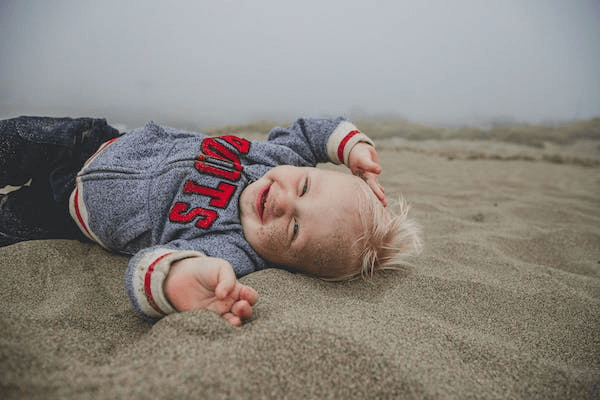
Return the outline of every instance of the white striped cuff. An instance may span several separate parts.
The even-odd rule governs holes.
[[[204,257],[204,254],[196,251],[183,251],[164,248],[157,248],[143,256],[137,263],[134,268],[130,283],[130,289],[141,312],[151,318],[160,318],[166,315],[177,312],[165,296],[163,286],[165,280],[173,263],[182,259],[194,257]]]
[[[327,150],[330,161],[336,164],[343,164],[348,165],[348,160],[350,152],[355,145],[360,142],[365,142],[374,146],[374,144],[370,138],[359,130],[355,125],[347,121],[342,121],[336,128],[330,137],[327,144]]]

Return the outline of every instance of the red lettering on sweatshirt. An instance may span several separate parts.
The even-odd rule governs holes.
[[[249,151],[250,143],[248,140],[229,135],[213,138],[207,138],[202,141],[201,146],[201,152],[197,157],[195,167],[199,172],[217,176],[232,181],[237,181],[241,176],[240,172],[243,168],[238,154],[245,154]],[[219,160],[231,165],[231,169],[223,166],[209,163],[211,159]],[[228,148],[219,139],[230,145],[239,153],[237,154]]]
[[[218,138],[207,138],[202,141],[201,148],[202,152],[205,156],[232,163],[235,169],[239,171],[242,167],[240,161],[239,156],[229,149],[225,147],[225,145],[221,143],[216,140]]]
[[[229,202],[237,186],[235,186],[221,181],[216,189],[197,184],[195,181],[187,180],[182,192],[188,194],[193,193],[210,197],[209,205],[219,208],[225,208]]]
[[[240,159],[240,154],[247,154],[250,149],[250,141],[230,135],[211,138],[205,138],[200,145],[200,152],[194,165],[196,170],[203,174],[212,175],[234,183],[240,179],[243,168]],[[218,218],[218,211],[201,207],[193,207],[188,203],[176,202],[172,207],[169,213],[169,221],[177,223],[189,223],[199,218],[195,224],[199,228],[208,229]],[[221,181],[216,188],[207,187],[191,180],[187,180],[181,193],[205,196],[210,198],[209,205],[218,209],[223,209],[227,207],[236,190],[236,185]],[[214,160],[219,162],[210,162]]]
[[[222,136],[218,137],[220,138],[234,147],[242,154],[247,154],[250,148],[250,143],[248,140],[234,136],[230,135],[224,135],[226,136]]]
[[[204,162],[209,159],[205,155],[201,154],[197,156],[198,160],[195,164],[195,169],[199,172],[220,177],[234,182],[238,180],[241,175],[239,171],[233,170],[233,171]]]
[[[208,210],[200,207],[190,208],[190,205],[182,202],[176,202],[170,211],[169,216],[170,222],[187,223],[195,219],[196,217],[200,217],[200,218],[195,225],[200,228],[208,229],[218,217],[218,214],[213,210]]]

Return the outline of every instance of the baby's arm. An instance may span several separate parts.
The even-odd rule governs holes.
[[[164,283],[164,292],[167,298],[178,312],[203,309],[212,311],[218,314],[233,326],[240,326],[243,319],[252,316],[252,306],[257,303],[258,295],[253,288],[239,283],[230,263],[223,259],[210,257],[192,257],[177,261],[172,264]]]
[[[378,160],[378,155],[375,148],[370,144],[363,142],[358,142],[351,150],[349,155],[348,166],[352,173],[362,178],[369,186],[381,202],[385,205],[387,205],[387,200],[384,193],[384,188],[378,181],[378,175],[383,171]]]
[[[204,309],[216,312],[233,325],[240,325],[243,318],[249,317],[252,313],[252,306],[256,303],[258,296],[255,290],[238,282],[231,264],[223,259],[208,257],[200,251],[176,249],[176,245],[189,244],[191,243],[173,243],[168,247],[158,246],[144,249],[137,253],[129,262],[129,267],[125,275],[125,285],[134,309],[150,322],[155,322],[166,315],[181,311]]]

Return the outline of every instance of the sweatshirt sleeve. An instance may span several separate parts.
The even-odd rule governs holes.
[[[125,285],[128,296],[135,310],[151,323],[167,315],[177,312],[166,297],[163,290],[165,280],[173,263],[183,259],[194,257],[212,257],[221,258],[229,262],[238,278],[260,269],[268,268],[272,266],[260,258],[251,248],[240,232],[224,235],[218,233],[188,240],[180,239],[165,244],[146,248],[141,250],[130,259],[128,268],[125,275]]]
[[[304,160],[307,165],[314,165],[318,163],[329,162],[348,165],[348,156],[352,148],[359,142],[365,142],[373,145],[373,142],[352,123],[341,118],[333,119],[299,119],[293,124],[286,128],[275,128],[270,132],[268,142],[288,147]]]
[[[135,310],[147,320],[153,322],[169,314],[177,312],[165,296],[163,289],[164,282],[169,272],[172,263],[186,258],[197,257],[204,257],[203,253],[192,250],[180,250],[167,247],[157,246],[140,251],[131,259],[125,277],[125,287],[129,298]]]

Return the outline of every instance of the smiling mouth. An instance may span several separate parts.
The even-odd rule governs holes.
[[[257,210],[259,217],[261,220],[261,222],[264,222],[263,219],[267,198],[271,185],[272,184],[267,184],[264,188],[259,191],[256,202]]]

